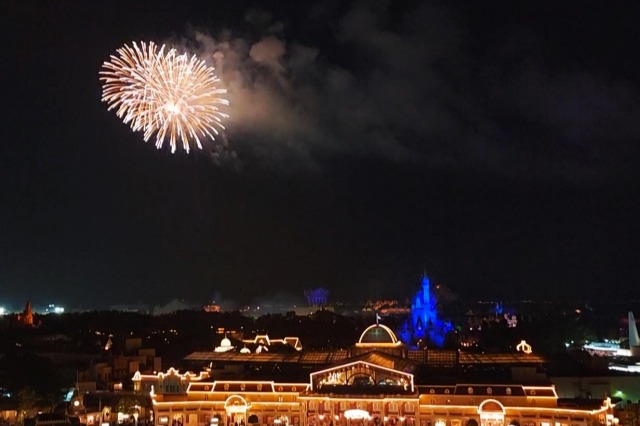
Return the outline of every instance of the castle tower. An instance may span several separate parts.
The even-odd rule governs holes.
[[[430,280],[425,273],[422,278],[421,288],[417,293],[414,298],[411,309],[412,319],[412,327],[420,334],[424,335],[424,330],[430,326],[437,322],[436,299],[431,293]]]

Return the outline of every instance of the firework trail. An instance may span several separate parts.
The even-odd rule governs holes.
[[[191,142],[195,141],[198,148],[202,149],[201,138],[209,137],[215,139],[224,128],[223,120],[229,116],[221,111],[218,107],[229,105],[228,100],[221,97],[227,91],[220,87],[220,81],[212,68],[194,55],[180,54],[174,49],[168,49],[164,44],[160,48],[151,41],[148,45],[142,41],[139,46],[134,42],[132,47],[125,45],[117,50],[118,56],[111,55],[111,60],[103,63],[103,69],[100,73],[100,79],[103,83],[102,101],[108,103],[108,110],[115,110],[116,115],[135,131],[143,132],[145,142],[155,135],[155,145],[159,150],[167,137],[173,154],[176,149],[179,140],[188,154]]]

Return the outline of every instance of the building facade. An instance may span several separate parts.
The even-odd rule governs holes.
[[[311,372],[307,382],[293,383],[264,380],[217,380],[206,372],[198,375],[171,370],[166,374],[145,375],[137,373],[133,379],[136,392],[149,393],[153,402],[153,423],[158,426],[244,426],[248,424],[275,426],[545,426],[588,426],[597,425],[612,426],[618,423],[609,399],[599,400],[589,406],[566,405],[560,402],[553,385],[529,385],[521,383],[427,383],[414,383],[414,374],[417,363],[403,357],[393,332],[386,327],[377,324],[366,329],[359,341],[355,355]]]

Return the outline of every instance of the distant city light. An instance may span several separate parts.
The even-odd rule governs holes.
[[[45,310],[46,313],[50,313],[61,314],[65,312],[64,308],[60,306],[56,306],[55,304],[49,304]]]
[[[0,316],[5,315],[6,313],[6,309],[4,307],[0,307]]]

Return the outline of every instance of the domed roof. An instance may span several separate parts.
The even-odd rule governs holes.
[[[225,336],[221,341],[220,346],[215,347],[214,352],[225,352],[233,350],[234,348],[232,345],[230,340]]]
[[[400,343],[393,331],[388,327],[384,325],[380,324],[374,324],[365,329],[360,338],[358,342],[359,344],[378,345],[396,345]]]

